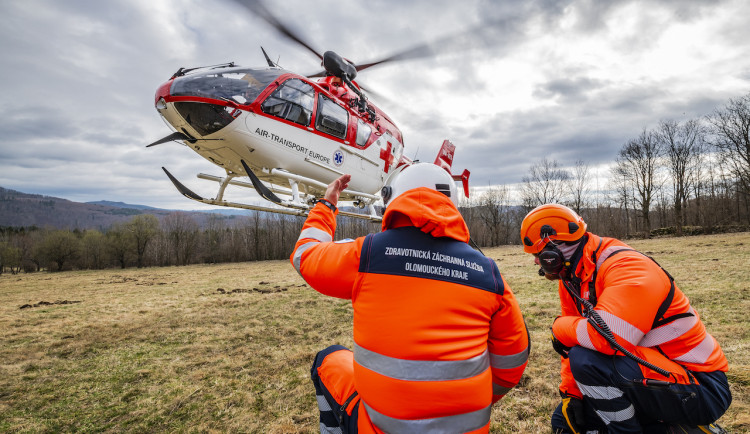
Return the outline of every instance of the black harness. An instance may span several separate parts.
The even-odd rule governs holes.
[[[634,249],[624,247],[612,252],[602,259],[602,264],[613,256],[621,252],[628,251],[633,251],[642,255],[648,258],[652,261],[663,271],[670,281],[670,289],[667,295],[659,307],[652,323],[651,329],[654,329],[681,318],[693,316],[693,312],[687,312],[666,317],[664,316],[671,305],[674,298],[676,288],[673,277],[655,260],[651,257]],[[599,268],[597,255],[602,245],[602,239],[600,238],[598,246],[592,254],[591,258],[595,266],[594,272],[589,284],[589,292],[588,299],[592,306],[596,307],[597,301],[596,290],[595,286]],[[573,280],[574,285],[578,287],[580,293],[581,280],[575,276]],[[576,300],[576,305],[579,313],[583,314],[581,303]]]

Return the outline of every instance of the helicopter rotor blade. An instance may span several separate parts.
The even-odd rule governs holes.
[[[508,30],[515,30],[515,36],[519,37],[521,33],[511,27],[514,25],[507,20],[500,20],[486,21],[468,29],[460,32],[441,37],[428,43],[422,43],[391,54],[377,60],[366,63],[350,63],[357,72],[386,63],[432,57],[444,53],[465,50],[467,46],[476,46],[478,41],[489,41],[502,37],[491,33],[500,27],[504,27]],[[305,75],[312,78],[326,76],[327,70]],[[502,36],[508,39],[507,34]]]
[[[378,103],[395,104],[395,102],[390,98],[381,93],[374,90],[368,86],[364,85],[361,81],[357,81],[357,85],[359,86],[360,90],[366,93],[370,98],[370,96],[375,98],[374,102]]]
[[[391,62],[432,57],[444,52],[463,49],[461,41],[469,37],[476,36],[486,32],[494,25],[501,24],[499,23],[484,23],[461,32],[441,37],[431,42],[423,43],[419,44],[386,56],[378,60],[367,63],[357,64],[354,65],[357,71],[361,71],[382,64]]]
[[[316,56],[322,61],[324,57],[318,51],[313,48],[292,30],[278,19],[274,14],[270,12],[260,0],[234,0],[238,3],[245,7],[262,19],[275,28],[285,36],[308,50]]]

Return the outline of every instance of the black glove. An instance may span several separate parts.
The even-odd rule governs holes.
[[[559,341],[555,336],[553,332],[551,330],[550,336],[551,342],[554,350],[564,358],[568,358],[568,353],[571,348],[566,346]]]
[[[582,400],[561,392],[562,400],[562,413],[568,427],[575,434],[579,434],[583,432],[581,427],[584,426],[584,412]]]

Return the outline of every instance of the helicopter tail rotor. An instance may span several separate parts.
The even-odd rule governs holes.
[[[465,197],[469,198],[469,180],[470,172],[468,169],[464,169],[462,173],[459,175],[452,175],[454,181],[459,181],[459,179],[462,183],[462,186],[464,190]]]

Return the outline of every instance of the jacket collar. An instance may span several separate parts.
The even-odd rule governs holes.
[[[426,187],[421,187],[408,191],[395,198],[387,207],[382,219],[382,230],[406,226],[413,226],[435,237],[448,237],[468,243],[469,239],[469,230],[459,211],[448,197],[441,193]]]
[[[575,275],[583,281],[587,281],[592,277],[596,267],[595,261],[593,255],[599,246],[602,238],[590,232],[586,233],[588,239],[583,249],[580,260],[576,266],[576,270]],[[598,253],[599,255],[601,252],[601,248]]]

